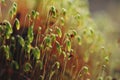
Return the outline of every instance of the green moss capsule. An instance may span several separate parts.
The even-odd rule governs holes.
[[[32,10],[31,15],[32,19],[36,19],[39,15],[39,12],[38,12],[34,10]]]
[[[49,13],[54,19],[56,16],[56,10],[55,6],[51,6]]]
[[[41,71],[43,68],[43,64],[41,60],[37,60],[37,63]]]
[[[60,67],[60,64],[57,60],[56,65],[57,69],[61,68]]]
[[[10,10],[9,13],[10,19],[13,19],[14,16],[13,11],[14,10]]]
[[[34,57],[35,60],[39,60],[40,58],[40,51],[38,47],[36,47],[32,49],[32,53]]]
[[[20,23],[18,19],[16,17],[15,21],[15,25],[17,30],[21,29],[20,28]]]
[[[5,35],[7,39],[9,39],[11,34],[12,34],[13,30],[12,29],[12,25],[8,22],[10,21],[5,20],[4,22],[6,23],[5,31]]]
[[[5,52],[6,61],[7,60],[11,59],[10,58],[10,49],[8,45],[4,45],[3,48]]]
[[[16,15],[17,11],[17,7],[15,6],[13,6],[13,14]]]
[[[5,0],[1,0],[1,3],[4,4],[5,4]]]
[[[20,69],[19,68],[19,66],[18,62],[17,62],[13,60],[11,64],[12,68],[16,70]]]
[[[70,52],[71,50],[71,42],[68,38],[66,41],[66,46],[68,51]]]
[[[32,10],[32,18],[35,19],[36,17],[36,11],[34,10]]]
[[[62,13],[65,17],[66,13],[66,9],[64,8],[62,8]]]
[[[28,42],[31,43],[32,43],[32,42],[34,38],[33,27],[35,25],[31,25],[28,29],[27,38],[28,38]]]
[[[87,73],[88,71],[88,67],[86,66],[83,67],[83,72]]]
[[[62,51],[60,43],[57,41],[56,42],[56,46],[57,50],[59,53],[60,55]]]
[[[17,35],[18,41],[23,48],[25,46],[25,42],[23,38],[19,35]]]
[[[77,36],[77,40],[79,45],[82,45],[81,37],[79,36]]]
[[[65,52],[64,50],[62,53],[65,59],[67,56]]]
[[[60,38],[62,37],[62,32],[60,28],[58,27],[57,26],[56,31],[57,33]]]
[[[52,47],[52,44],[50,36],[46,36],[44,39],[44,41],[46,45],[46,46],[51,47]]]
[[[62,27],[65,23],[65,21],[63,17],[60,18],[61,23]]]
[[[75,36],[77,35],[77,34],[76,30],[74,30],[72,31]]]
[[[51,35],[52,41],[55,41],[56,39],[56,35],[52,33]]]
[[[105,58],[106,63],[107,62],[109,62],[109,57],[107,55]]]
[[[26,41],[25,43],[24,50],[25,48],[25,52],[30,53],[31,49],[31,45],[29,41]]]

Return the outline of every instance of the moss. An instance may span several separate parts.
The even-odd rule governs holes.
[[[10,79],[15,80],[16,78],[19,80],[24,80],[28,79],[33,80],[77,80],[93,79],[95,80],[99,77],[101,77],[102,71],[101,67],[104,65],[108,66],[109,65],[106,61],[109,56],[109,52],[103,42],[99,40],[100,36],[99,37],[100,34],[96,31],[98,30],[94,30],[94,22],[92,21],[89,13],[87,0],[83,1],[84,0],[67,0],[63,1],[63,0],[58,1],[54,0],[35,0],[38,1],[35,5],[31,3],[32,9],[28,9],[27,5],[22,3],[26,3],[26,1],[22,0],[23,1],[19,1],[13,2],[13,4],[11,7],[8,19],[5,25],[0,25],[0,78],[4,80],[6,80]],[[101,51],[101,46],[105,47],[105,51]],[[107,71],[105,76],[108,74]],[[5,4],[7,0],[6,0],[4,4]]]

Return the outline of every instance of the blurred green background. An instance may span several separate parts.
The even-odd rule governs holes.
[[[91,15],[95,22],[96,22],[97,28],[105,38],[106,39],[106,43],[113,46],[111,48],[112,51],[111,60],[110,62],[111,66],[110,65],[111,69],[111,74],[119,80],[120,79],[119,75],[120,77],[120,0],[88,0],[89,2],[89,4]]]

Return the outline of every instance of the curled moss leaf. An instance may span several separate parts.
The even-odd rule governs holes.
[[[24,71],[27,72],[28,72],[32,69],[32,65],[31,64],[27,62],[28,63],[25,63],[24,67]]]
[[[20,28],[20,23],[18,19],[16,17],[15,21],[15,25],[17,30],[21,29]]]
[[[23,38],[19,35],[17,35],[18,41],[23,48],[25,46],[25,42]]]

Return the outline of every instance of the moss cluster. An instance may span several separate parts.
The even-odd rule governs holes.
[[[104,41],[98,32],[94,29],[95,25],[91,19],[90,16],[88,8],[87,0],[58,0],[60,1],[52,0],[35,0],[35,4],[34,4],[32,9],[30,9],[24,4],[22,3],[27,3],[27,1],[22,0],[20,1],[13,2],[8,14],[9,15],[8,20],[3,20],[3,21],[0,26],[0,78],[3,80],[17,80],[15,79],[22,80],[86,80],[84,79],[91,80],[97,80],[106,79],[109,74],[109,60],[110,54],[109,49],[105,45]],[[6,0],[2,0],[2,5],[9,5],[5,3],[8,1]],[[24,6],[21,6],[21,2],[22,4]],[[26,10],[28,11],[23,11]]]

